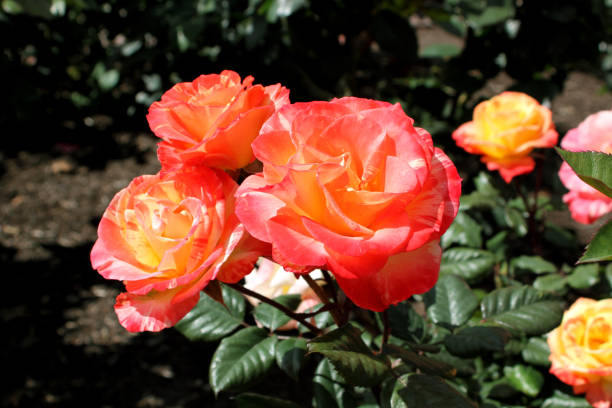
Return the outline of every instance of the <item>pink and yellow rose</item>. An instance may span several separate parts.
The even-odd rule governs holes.
[[[569,207],[572,216],[576,221],[587,224],[591,223],[612,210],[612,198],[605,195],[581,180],[565,161],[559,171],[559,177],[569,192],[563,196],[563,200]],[[583,151],[597,151],[612,154],[612,110],[598,112],[589,116],[576,128],[570,130],[561,141],[561,148],[574,152]]]
[[[254,78],[250,76],[241,81],[240,76],[232,71],[224,71],[219,74],[202,75],[193,81],[176,84],[162,96],[161,100],[152,104],[147,117],[152,131],[163,140],[158,145],[158,156],[164,170],[190,165],[205,166],[226,169],[240,169],[254,160],[251,144],[265,121],[277,108],[289,102],[289,91],[279,84],[269,86],[253,85]]]
[[[565,383],[573,386],[575,393],[586,393],[586,400],[596,408],[610,408],[612,404],[612,299],[606,299],[598,301],[586,298],[579,298],[564,314],[561,325],[550,333],[548,337],[548,343],[551,353],[549,358],[552,364],[550,371]]]
[[[535,161],[529,155],[534,148],[551,148],[557,143],[558,136],[551,118],[551,111],[526,94],[518,92],[504,92],[489,100],[479,103],[474,110],[472,121],[465,123],[453,132],[453,138],[457,144],[469,153],[482,155],[482,160],[489,170],[498,170],[503,179],[508,183],[516,176],[531,172],[535,166]]]
[[[122,280],[127,291],[116,298],[115,310],[121,324],[129,331],[157,331],[172,326],[194,307],[198,300],[200,291],[214,278],[229,283],[237,282],[250,271],[257,258],[268,251],[267,246],[251,237],[239,222],[234,212],[234,195],[237,185],[229,176],[220,170],[201,168],[196,170],[167,172],[162,175],[147,175],[136,178],[124,189],[117,193],[106,210],[98,228],[98,237],[91,254],[92,265],[104,278]]]
[[[327,102],[298,103],[282,107],[264,125],[253,145],[254,154],[263,164],[263,173],[247,177],[237,192],[237,214],[249,232],[260,240],[271,243],[273,259],[287,270],[296,273],[305,273],[318,268],[329,269],[347,296],[360,307],[380,311],[415,294],[427,291],[437,282],[441,253],[438,240],[454,219],[458,209],[461,181],[454,165],[440,149],[434,147],[430,135],[424,130],[413,126],[413,120],[406,115],[398,104],[355,98],[343,98]]]

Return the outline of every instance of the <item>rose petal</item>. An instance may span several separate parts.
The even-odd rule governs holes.
[[[335,276],[340,287],[357,306],[375,311],[382,311],[392,305],[407,299],[412,295],[426,292],[434,286],[438,278],[439,265],[441,257],[441,250],[437,242],[431,242],[414,251],[400,253],[390,257],[383,268],[379,271],[366,277],[355,279],[347,279],[341,276]]]

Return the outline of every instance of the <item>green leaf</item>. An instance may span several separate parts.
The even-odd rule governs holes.
[[[460,54],[463,48],[455,44],[445,43],[439,43],[437,44],[432,44],[424,48],[419,54],[419,58],[449,58],[454,57]]]
[[[521,354],[524,360],[528,363],[535,365],[543,366],[547,367],[550,366],[550,362],[548,358],[550,354],[550,350],[547,343],[545,339],[537,337],[531,337],[527,343]]]
[[[107,91],[112,89],[118,84],[120,76],[119,72],[115,69],[111,69],[104,72],[98,76],[97,80],[99,86],[103,91]]]
[[[612,288],[612,263],[610,263],[605,267],[604,271],[604,275],[608,284],[609,287]]]
[[[567,281],[570,286],[576,289],[584,289],[589,288],[596,284],[599,280],[599,266],[596,264],[591,264],[587,265],[581,265],[575,268],[571,275],[567,276]]]
[[[278,309],[265,303],[262,303],[256,307],[253,312],[255,319],[264,326],[273,331],[289,322],[291,318]],[[275,301],[292,310],[297,308],[301,301],[300,295],[282,295],[274,299]]]
[[[450,365],[443,362],[432,359],[428,357],[403,348],[393,344],[386,344],[384,347],[384,353],[394,357],[399,357],[406,363],[411,365],[419,369],[428,374],[437,375],[449,378],[456,376],[456,370]]]
[[[503,230],[499,232],[489,239],[487,240],[485,245],[488,250],[492,252],[496,255],[498,260],[505,260],[506,256],[504,255],[507,250],[508,246],[507,236],[508,238],[508,231]]]
[[[322,329],[336,325],[330,312],[327,311],[316,314],[314,318],[315,324],[318,328]],[[325,306],[321,303],[305,310],[304,313],[311,313],[316,311]],[[311,331],[299,322],[297,327],[300,333],[307,333]]]
[[[533,287],[538,290],[545,292],[559,292],[563,291],[567,283],[567,278],[559,274],[553,273],[555,274],[551,274],[538,277],[533,283]]]
[[[284,18],[288,17],[301,7],[307,5],[307,0],[267,0],[260,8],[258,11],[261,14],[266,14],[266,18],[268,22],[272,23],[276,22],[278,18]]]
[[[245,309],[245,299],[240,293],[222,284],[222,293],[226,307],[211,298],[211,297],[203,293],[200,294],[200,299],[194,308],[182,319],[174,327],[190,340],[215,341],[224,337],[241,325],[244,319]]]
[[[143,44],[141,40],[134,40],[126,43],[122,45],[120,49],[123,56],[128,57],[130,57],[141,49]]]
[[[511,228],[521,237],[527,235],[528,229],[527,222],[521,211],[515,208],[511,207],[506,207],[504,214],[504,220],[507,226]]]
[[[495,256],[491,252],[479,249],[458,247],[445,250],[442,255],[440,272],[443,276],[449,274],[458,276],[469,281],[475,281],[484,276],[492,269],[495,264]]]
[[[556,149],[561,156],[570,166],[581,179],[607,196],[612,198],[612,170],[612,155],[600,152],[589,151],[587,152],[572,152],[557,148]]]
[[[510,265],[511,271],[515,272],[518,270],[524,270],[532,272],[538,275],[548,273],[553,273],[557,271],[557,269],[555,265],[539,256],[528,256],[524,255],[515,258],[511,260]]]
[[[433,289],[426,293],[424,299],[428,307],[427,310],[429,316],[434,323],[449,326],[460,326],[466,322],[472,315],[474,311],[478,306],[478,299],[465,282],[456,276],[450,275],[442,275]]]
[[[467,359],[458,357],[449,353],[447,350],[444,349],[439,352],[426,354],[428,357],[436,361],[447,364],[453,367],[457,370],[456,375],[459,376],[465,376],[469,377],[475,374],[474,359]]]
[[[238,408],[259,408],[263,407],[272,408],[300,408],[301,406],[294,402],[266,395],[263,395],[255,393],[242,393],[235,397],[237,404]]]
[[[460,198],[460,208],[464,210],[475,208],[493,208],[499,205],[501,201],[500,197],[493,195],[486,194],[478,191],[476,191],[469,194],[463,195]]]
[[[223,339],[212,357],[209,372],[210,383],[215,395],[222,391],[247,384],[254,380],[263,377],[274,361],[275,355],[275,346],[277,339],[269,336],[265,330],[254,327],[250,327],[241,330],[229,337]]]
[[[356,400],[350,392],[351,386],[346,384],[344,379],[337,371],[328,358],[323,358],[315,370],[313,381],[313,406],[316,408],[350,408],[356,406]]]
[[[444,343],[447,350],[452,354],[461,357],[474,357],[486,352],[503,351],[506,344],[511,336],[509,332],[501,327],[485,326],[468,327],[446,337]]]
[[[503,22],[513,17],[515,13],[515,11],[512,0],[488,0],[485,7],[479,14],[469,13],[467,15],[467,19],[470,25],[478,27],[483,27]]]
[[[388,313],[391,330],[391,334],[399,338],[409,341],[415,341],[419,342],[422,340],[425,333],[425,323],[423,318],[415,311],[410,302],[404,301],[396,305],[389,307],[387,311]]]
[[[494,185],[494,181],[489,172],[485,172],[481,171],[474,180],[475,187],[478,192],[492,196],[499,196],[500,192]]]
[[[517,286],[498,289],[485,296],[481,303],[481,309],[483,317],[486,322],[501,326],[507,329],[533,335],[543,334],[557,326],[561,319],[564,308],[563,302],[544,298],[533,288],[526,286]]]
[[[393,404],[393,400],[399,398],[407,408],[438,407],[469,408],[477,407],[477,405],[438,377],[422,374],[406,374],[399,378],[396,384],[392,398],[392,407],[397,407]]]
[[[555,390],[552,396],[546,399],[541,406],[541,408],[591,408],[591,405],[585,400],[584,396],[580,397],[571,396],[562,392],[558,390]]]
[[[465,246],[476,248],[480,248],[482,245],[481,226],[463,211],[460,211],[447,231],[441,236],[441,244],[442,248],[447,248],[454,243]]]
[[[504,375],[512,386],[519,391],[529,396],[533,397],[537,396],[541,389],[544,382],[544,377],[538,370],[532,367],[519,364],[511,367],[504,367]]]
[[[320,353],[329,359],[345,380],[354,385],[373,386],[378,385],[390,372],[389,362],[384,357],[375,355],[372,352],[363,342],[360,331],[349,324],[313,339],[308,344],[308,351],[312,353]]]
[[[578,263],[609,261],[612,261],[612,220],[606,223],[603,227],[601,227],[595,236],[588,245],[586,251],[583,256],[579,259]]]
[[[577,247],[576,239],[575,235],[567,230],[556,225],[552,223],[546,223],[544,232],[542,236],[547,241],[557,247],[573,249]]]
[[[276,361],[279,367],[292,378],[297,381],[299,372],[303,364],[307,348],[305,339],[301,338],[289,338],[279,342],[276,347]]]

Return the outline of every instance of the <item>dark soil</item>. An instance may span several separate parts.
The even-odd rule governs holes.
[[[101,165],[87,161],[92,154],[76,146],[55,146],[54,153],[22,152],[3,159],[0,176],[0,258],[5,290],[0,302],[3,333],[1,346],[2,360],[8,379],[3,381],[2,405],[9,407],[233,407],[233,402],[225,395],[215,398],[208,384],[208,364],[216,344],[191,343],[172,329],[156,334],[129,334],[118,325],[113,310],[114,298],[122,288],[120,284],[102,279],[90,266],[89,253],[96,236],[96,224],[112,196],[138,175],[156,173],[155,139],[148,134],[123,134],[112,135],[113,156]],[[591,113],[612,107],[612,95],[599,93],[604,83],[585,73],[574,73],[568,79],[564,92],[552,102],[554,118],[561,135]],[[482,95],[491,96],[512,85],[508,77],[499,77],[482,90]],[[561,224],[573,226],[566,211],[555,215]]]

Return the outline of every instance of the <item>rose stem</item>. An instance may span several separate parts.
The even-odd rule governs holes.
[[[330,304],[333,308],[329,309],[336,324],[340,327],[342,324],[341,316],[338,314],[337,303],[332,303],[322,287],[317,284],[308,274],[301,275],[308,284],[313,290],[315,293],[321,300],[325,305]]]
[[[536,180],[534,192],[534,201],[532,209],[533,218],[534,226],[534,232],[532,237],[534,246],[534,251],[537,255],[541,255],[542,251],[540,240],[540,235],[537,227],[536,220],[536,216],[538,208],[538,196],[542,181],[542,159],[536,156]]]
[[[331,276],[327,270],[322,270],[323,275],[327,285],[330,287],[332,294],[332,298],[335,303],[338,303],[338,300],[336,288],[334,284],[334,282]]]
[[[307,321],[305,317],[301,314],[294,312],[283,305],[256,292],[250,290],[238,284],[234,283],[232,284],[227,284],[227,285],[240,292],[244,294],[255,298],[280,310],[288,316],[302,324],[314,333],[318,335],[322,333],[320,329]]]
[[[538,255],[541,253],[538,242],[536,227],[535,211],[537,211],[537,190],[536,188],[534,200],[535,204],[530,206],[527,196],[523,192],[517,182],[513,179],[512,184],[515,190],[521,198],[524,204],[525,208],[528,212],[528,232],[531,239],[532,246],[535,254]]]
[[[338,315],[340,318],[343,325],[348,321],[348,313],[344,313],[343,310],[346,305],[347,301],[340,302],[334,280],[330,274],[327,270],[322,270],[323,275],[326,281],[326,284],[330,287],[334,304],[338,306]]]
[[[388,311],[389,310],[384,310],[382,313],[383,322],[384,328],[382,341],[381,346],[381,352],[385,344],[387,344],[390,335],[391,329],[389,322]]]

